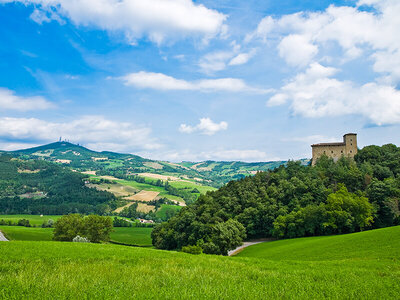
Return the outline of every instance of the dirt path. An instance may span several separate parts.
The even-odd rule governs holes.
[[[8,238],[7,240],[1,231],[0,232],[0,241],[8,241]]]
[[[271,239],[260,239],[258,240],[257,240],[245,242],[240,246],[235,249],[228,251],[228,256],[233,256],[237,254],[243,250],[244,248],[257,244],[269,241],[271,241]]]

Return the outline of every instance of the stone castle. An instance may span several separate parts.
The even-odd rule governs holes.
[[[348,133],[343,136],[343,142],[335,143],[323,143],[315,144],[311,145],[312,149],[312,165],[315,165],[316,161],[320,157],[324,154],[332,158],[336,161],[342,156],[349,157],[353,158],[357,151],[357,134],[353,133]]]

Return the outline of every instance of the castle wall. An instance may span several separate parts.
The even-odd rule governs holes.
[[[316,161],[324,154],[332,158],[336,161],[343,156],[352,158],[357,152],[357,138],[356,134],[346,134],[343,138],[343,143],[328,143],[318,144],[312,145],[312,165],[315,165]]]

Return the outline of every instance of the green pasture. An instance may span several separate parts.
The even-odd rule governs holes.
[[[0,226],[0,230],[5,234],[7,238],[13,241],[51,241],[53,234],[53,228],[30,227],[16,226]],[[111,236],[111,240],[116,242],[133,245],[146,246],[152,246],[151,238],[151,234],[152,228],[140,227],[114,227]]]
[[[328,261],[350,259],[355,260],[366,259],[371,260],[400,258],[400,226],[392,227],[344,235],[317,237],[300,238],[275,241],[262,243],[245,248],[242,252],[238,253],[236,257],[248,257],[261,258],[271,260],[275,260]]]
[[[111,240],[117,242],[131,245],[148,246],[152,246],[151,235],[152,228],[140,227],[114,227],[113,231],[111,234]]]
[[[55,295],[59,299],[124,299],[128,298],[159,299],[400,299],[400,265],[397,239],[400,227],[379,230],[372,234],[383,235],[378,238],[372,237],[370,231],[348,236],[361,248],[360,256],[353,250],[355,246],[349,242],[345,242],[338,248],[323,247],[304,244],[301,240],[296,247],[296,240],[290,240],[293,244],[281,254],[276,250],[271,249],[275,254],[265,256],[269,249],[262,250],[262,260],[258,255],[250,256],[226,257],[211,255],[193,255],[171,251],[165,251],[108,244],[91,244],[52,242],[0,242],[0,299],[54,299]],[[337,237],[327,237],[318,241],[334,245],[328,239]],[[290,251],[296,251],[303,254],[294,258]],[[328,254],[319,254],[322,249]],[[340,249],[340,255],[334,254]]]
[[[61,215],[42,215],[44,216],[36,215],[31,215],[22,214],[18,215],[0,215],[0,220],[4,219],[6,221],[10,220],[13,222],[18,222],[18,220],[23,219],[28,219],[31,225],[42,225],[44,221],[45,222],[47,223],[50,218],[54,221],[55,221],[61,217]]]
[[[189,189],[191,190],[195,188],[201,193],[205,193],[208,191],[215,191],[216,189],[216,188],[208,186],[197,184],[193,182],[181,181],[172,181],[168,183],[170,184],[170,185],[178,189]]]
[[[53,228],[30,227],[16,226],[0,226],[0,229],[5,235],[9,240],[16,241],[51,241],[53,236]]]
[[[171,205],[164,204],[157,210],[156,215],[157,217],[163,220],[166,220],[167,215],[167,211],[173,210],[177,212],[178,211],[182,208],[181,206]]]

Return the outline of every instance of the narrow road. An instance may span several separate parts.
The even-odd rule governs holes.
[[[259,239],[261,240],[257,240],[245,242],[240,246],[235,249],[228,251],[228,256],[233,256],[237,254],[243,250],[244,248],[257,244],[269,241],[271,241],[271,239]]]
[[[0,232],[0,241],[8,241],[8,238],[7,240],[1,231]]]

